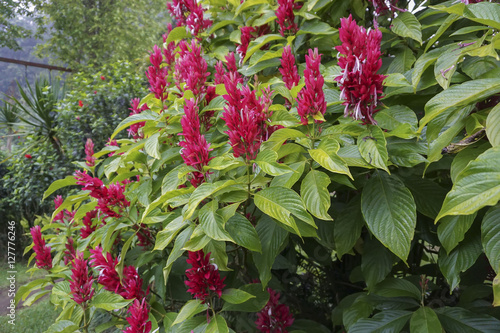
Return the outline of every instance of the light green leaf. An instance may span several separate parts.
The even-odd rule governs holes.
[[[500,207],[496,206],[489,209],[485,215],[483,219],[481,227],[481,232],[482,244],[485,253],[492,267],[498,275],[500,271]]]
[[[145,121],[152,120],[154,121],[158,119],[158,114],[154,113],[154,112],[149,110],[145,110],[139,114],[135,114],[123,120],[117,127],[111,136],[110,139],[112,139],[122,130],[134,124]]]
[[[271,150],[264,150],[259,153],[255,161],[260,168],[267,174],[274,176],[279,176],[287,173],[294,172],[291,168],[284,164],[277,163],[278,155],[275,151]]]
[[[376,172],[363,188],[361,205],[363,215],[370,230],[389,250],[395,254],[405,262],[408,255],[416,224],[416,206],[413,198],[410,192],[398,178],[389,176],[385,173],[380,172]]]
[[[188,34],[185,27],[184,26],[180,26],[175,28],[168,34],[168,36],[165,42],[167,45],[171,42],[175,42],[185,38],[188,37]]]
[[[218,314],[214,316],[216,317],[212,317],[210,322],[205,332],[208,333],[228,333],[229,331],[227,324],[224,318]]]
[[[320,143],[316,149],[311,149],[308,151],[311,157],[324,168],[332,172],[346,175],[353,179],[347,164],[342,158],[337,155],[340,147],[339,143],[335,140],[327,138],[324,138]]]
[[[442,332],[442,327],[438,317],[432,309],[428,307],[421,307],[416,311],[414,312],[411,318],[410,323],[410,333],[438,333]]]
[[[421,27],[420,23],[414,15],[411,12],[407,11],[406,12],[398,13],[398,15],[392,22],[392,31],[399,36],[412,38],[422,44],[422,38]]]
[[[306,34],[319,35],[331,35],[337,33],[337,30],[333,28],[328,24],[324,22],[314,21],[308,21],[303,24],[302,25],[296,35]]]
[[[42,200],[43,200],[49,196],[54,192],[59,189],[67,186],[76,185],[76,181],[75,177],[72,175],[59,180],[54,181],[44,193]]]
[[[243,64],[244,63],[257,51],[263,47],[263,46],[272,41],[279,40],[284,40],[284,39],[281,35],[277,34],[268,34],[257,38],[249,43],[248,49],[246,54],[243,60]],[[243,5],[248,2],[248,1],[243,4]]]
[[[161,133],[157,132],[147,139],[146,140],[145,145],[144,147],[147,154],[159,160],[161,159],[160,147],[159,138],[160,134]]]
[[[73,322],[68,320],[62,320],[53,324],[49,327],[45,333],[68,333],[79,332],[79,325],[77,325]]]
[[[188,219],[191,217],[201,201],[218,191],[232,185],[236,184],[236,182],[232,180],[222,180],[214,183],[204,183],[197,187],[190,197],[187,210],[184,213],[184,218]]]
[[[330,194],[328,190],[328,186],[331,182],[329,177],[323,172],[315,170],[311,170],[306,176],[302,182],[300,192],[302,198],[308,210],[317,218],[325,220],[333,220],[328,212],[331,202]]]
[[[442,207],[436,219],[436,222],[444,216],[453,215],[469,215],[486,206],[491,206],[496,204],[500,198],[500,170],[498,167],[500,164],[500,145],[489,149],[467,165],[457,177],[456,181],[452,189],[446,197]]]
[[[486,133],[489,140],[492,146],[500,146],[500,104],[498,104],[490,111],[486,120]]]
[[[301,235],[298,229],[294,219],[291,215],[293,215],[303,221],[315,228],[317,228],[311,215],[307,212],[303,202],[299,195],[294,191],[290,189],[282,187],[270,187],[256,193],[254,199],[255,205],[263,212],[290,227],[300,236]]]
[[[236,244],[240,245],[252,251],[261,253],[262,249],[260,240],[256,230],[252,224],[245,217],[238,213],[236,213],[231,217],[227,220],[225,227],[227,231]]]
[[[261,310],[267,303],[269,299],[269,294],[265,288],[259,283],[251,283],[253,284],[248,284],[241,287],[239,289],[252,295],[256,298],[252,298],[240,304],[233,304],[226,302],[223,307],[222,311],[227,311],[250,312],[257,312]]]
[[[278,151],[286,140],[291,139],[302,138],[306,138],[305,134],[297,130],[289,128],[282,128],[272,133],[268,140],[261,145],[261,150],[271,149],[275,151]]]
[[[191,318],[196,314],[205,310],[207,306],[203,304],[202,305],[200,300],[188,300],[184,305],[179,312],[175,320],[172,324],[172,326],[185,321],[186,320]]]
[[[425,107],[425,116],[420,121],[420,126],[419,131],[421,131],[427,123],[442,113],[451,108],[457,108],[466,106],[481,101],[490,96],[500,92],[500,78],[496,79],[481,79],[469,81],[449,88],[436,95],[428,101]]]
[[[188,222],[181,217],[183,216],[179,216],[168,224],[163,230],[159,231],[156,237],[155,246],[153,250],[162,250],[170,244],[170,243],[177,235],[182,229],[184,227],[188,225]]]
[[[358,145],[359,151],[364,160],[370,164],[376,167],[384,170],[389,173],[387,166],[388,157],[387,146],[386,148],[387,143],[383,131],[377,126],[370,125],[358,138]]]
[[[218,202],[214,200],[202,206],[199,212],[199,219],[201,228],[203,229],[206,235],[215,240],[224,241],[233,241],[231,237],[228,232],[224,228],[224,221],[221,215],[216,212],[218,208]]]
[[[121,296],[115,293],[105,290],[101,290],[101,292],[94,296],[91,301],[90,305],[107,311],[111,311],[123,308],[133,301],[131,300],[126,300]]]
[[[233,304],[240,304],[247,301],[252,298],[255,298],[255,296],[245,291],[238,289],[230,288],[226,288],[222,293],[222,299],[227,302]]]

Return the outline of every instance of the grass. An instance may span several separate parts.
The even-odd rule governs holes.
[[[0,263],[0,288],[8,287],[9,281],[6,279],[11,275],[6,272],[11,271],[16,271],[16,285],[19,286],[23,285],[27,282],[44,276],[46,272],[43,270],[38,270],[32,273],[27,273],[27,270],[32,267],[27,267],[27,262],[20,262],[15,264],[15,268],[11,270],[6,263]]]
[[[44,299],[29,307],[17,310],[16,314],[15,327],[7,322],[11,319],[7,316],[0,316],[0,332],[5,333],[41,333],[47,330],[49,326],[53,324],[58,315],[53,305],[50,303],[48,298],[44,298]]]

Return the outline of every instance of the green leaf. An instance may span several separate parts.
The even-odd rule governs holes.
[[[346,207],[338,215],[334,220],[334,242],[337,255],[339,259],[345,254],[351,251],[361,234],[362,228],[365,223],[361,211],[361,196],[358,195],[348,203]]]
[[[394,79],[389,79],[389,82],[393,82],[394,85],[387,85],[384,81],[384,85],[389,86],[406,86],[405,82],[406,76],[403,81],[403,77],[399,76],[411,69],[412,66],[416,59],[414,55],[412,50],[408,47],[399,48],[399,52],[395,52],[394,59],[390,64],[387,70],[387,73],[392,74],[396,74],[398,79],[397,82],[391,81]]]
[[[390,74],[384,79],[383,84],[384,86],[389,87],[403,87],[412,85],[410,83],[403,74],[399,73],[393,73],[391,74]]]
[[[489,149],[483,153],[477,158],[469,163],[465,168],[457,177],[452,189],[446,197],[442,207],[436,219],[436,222],[444,216],[453,215],[469,215],[486,206],[491,206],[496,204],[500,198],[500,170],[497,165],[500,165],[500,145]]]
[[[415,92],[416,92],[421,78],[426,69],[436,61],[440,55],[455,46],[453,45],[448,45],[437,49],[431,50],[430,52],[426,53],[419,57],[415,63],[414,68],[412,74],[412,84]]]
[[[115,293],[110,292],[106,290],[101,290],[101,292],[94,296],[90,303],[90,305],[107,311],[111,311],[123,308],[133,301],[131,300],[126,300],[121,296]]]
[[[371,318],[367,319],[362,319],[357,322],[353,325],[349,331],[349,333],[368,333],[366,332],[375,333],[399,333],[403,328],[412,314],[411,312],[399,310],[387,310],[377,314]]]
[[[408,107],[403,105],[395,105],[380,111],[376,113],[375,118],[380,128],[386,129],[390,131],[395,131],[404,126],[408,127],[411,130],[416,131],[418,125],[418,121],[416,115],[414,111]]]
[[[293,163],[289,165],[291,169],[295,170],[297,172],[289,173],[285,174],[281,176],[274,177],[272,181],[270,186],[273,187],[280,186],[290,188],[300,179],[304,171],[305,167],[305,161],[301,161],[299,162]]]
[[[307,212],[303,202],[299,195],[294,191],[290,189],[282,187],[270,187],[256,193],[254,197],[255,204],[261,211],[290,227],[300,236],[301,235],[298,229],[294,219],[291,215],[293,215],[308,224],[316,228],[314,221],[311,215]]]
[[[339,143],[335,140],[331,139],[322,139],[322,140],[316,149],[311,149],[308,151],[311,157],[319,164],[326,169],[332,172],[346,175],[353,179],[347,164],[342,158],[337,155],[340,147]]]
[[[482,252],[480,234],[475,230],[471,229],[466,235],[464,240],[448,254],[443,250],[440,251],[438,262],[441,271],[450,285],[451,290],[458,286],[460,280],[460,273],[464,272],[474,264],[481,253]]]
[[[364,244],[361,262],[361,270],[366,283],[368,290],[372,291],[375,286],[380,282],[385,279],[392,269],[393,263],[393,256],[380,242],[375,239],[370,239]]]
[[[396,34],[403,37],[408,37],[413,39],[417,41],[422,45],[422,38],[421,27],[420,23],[414,15],[411,12],[407,11],[406,12],[398,13],[398,15],[392,22],[392,26],[391,30]]]
[[[409,297],[413,298],[418,301],[420,301],[422,296],[420,291],[414,284],[409,281],[403,279],[397,278],[389,277],[375,286],[373,291],[375,294],[386,297]]]
[[[264,150],[259,153],[255,161],[260,168],[267,174],[274,176],[279,176],[287,173],[294,172],[291,168],[284,164],[277,163],[278,155],[275,151],[271,150]]]
[[[289,128],[282,128],[272,133],[268,140],[261,145],[261,150],[271,149],[275,151],[279,150],[285,141],[289,139],[302,138],[306,138],[305,134],[297,130]]]
[[[155,121],[158,117],[158,114],[154,113],[155,112],[149,110],[145,110],[139,114],[135,114],[123,120],[117,127],[111,136],[110,139],[112,139],[122,130],[134,124],[145,121],[151,120]]]
[[[489,140],[492,146],[500,146],[500,104],[498,104],[490,111],[486,120],[486,133]]]
[[[185,27],[184,26],[180,26],[175,28],[168,34],[168,36],[165,42],[167,45],[171,42],[175,42],[185,38],[188,37],[188,34]]]
[[[414,312],[411,318],[410,323],[410,333],[438,333],[442,332],[442,327],[438,317],[432,309],[428,307],[421,307],[416,311]]]
[[[473,223],[475,218],[476,214],[471,215],[451,216],[446,216],[441,220],[437,231],[438,237],[442,245],[448,253],[452,250],[464,239],[465,233],[469,230]]]
[[[161,158],[160,147],[159,138],[160,134],[161,133],[157,132],[147,139],[146,140],[145,145],[144,147],[147,154],[153,157],[158,160],[162,159]]]
[[[264,287],[265,287],[271,278],[271,269],[276,257],[284,248],[288,234],[284,229],[280,228],[276,222],[268,216],[263,215],[260,219],[256,229],[262,244],[262,253],[253,253],[253,258],[257,268],[259,271],[259,278]]]
[[[227,220],[225,227],[227,231],[236,244],[240,245],[252,251],[262,253],[262,248],[261,243],[257,232],[253,225],[242,214],[236,213],[231,217]]]
[[[74,323],[74,322],[67,320],[62,320],[53,324],[49,327],[45,333],[68,333],[79,332],[79,326]]]
[[[387,143],[383,131],[377,126],[370,125],[358,138],[358,145],[359,151],[364,160],[370,164],[376,167],[384,170],[389,173],[387,166],[388,157],[387,146],[386,148]]]
[[[216,317],[212,317],[210,322],[207,327],[205,332],[208,333],[228,333],[229,331],[227,324],[224,318],[218,314],[214,316]]]
[[[222,311],[252,312],[257,312],[261,310],[267,303],[269,299],[269,294],[265,288],[259,283],[251,283],[243,286],[239,288],[241,290],[255,296],[255,298],[252,298],[240,304],[233,304],[226,302],[223,307]]]
[[[199,219],[201,228],[203,229],[206,235],[215,240],[224,241],[233,241],[231,237],[228,232],[224,228],[224,220],[221,215],[216,212],[218,208],[218,202],[214,200],[202,206],[199,212]]]
[[[493,333],[497,332],[500,325],[500,321],[494,317],[474,312],[458,307],[445,307],[433,310],[436,312],[441,323],[446,332],[461,333]]]
[[[317,218],[325,220],[333,220],[328,213],[331,202],[330,194],[328,190],[328,186],[331,182],[329,176],[322,172],[315,170],[311,170],[306,176],[302,182],[300,192],[303,200],[308,210]]]
[[[76,185],[76,181],[75,177],[72,175],[59,180],[54,181],[44,193],[42,200],[43,200],[49,196],[54,192],[59,189],[67,186]]]
[[[466,106],[483,100],[490,96],[500,92],[500,78],[496,79],[481,79],[469,81],[449,88],[436,95],[427,102],[425,106],[425,116],[420,121],[420,126],[419,131],[421,131],[427,123],[442,113],[451,108],[457,108]]]
[[[188,319],[192,318],[194,315],[203,311],[206,309],[206,305],[202,304],[200,300],[188,300],[184,305],[179,312],[175,320],[172,324],[172,326],[183,322]]]
[[[500,306],[500,273],[494,278],[492,288],[493,286],[493,293],[494,297],[493,306],[496,307]]]
[[[184,218],[188,219],[191,217],[201,201],[202,201],[209,196],[220,190],[232,185],[236,184],[236,182],[232,180],[222,180],[214,183],[204,183],[197,187],[190,197],[187,210],[184,213]]]
[[[233,304],[240,304],[245,302],[252,298],[255,298],[255,296],[245,291],[238,289],[230,288],[226,288],[222,293],[222,299],[227,302]]]
[[[498,275],[500,271],[500,207],[496,206],[489,209],[485,215],[482,222],[481,229],[481,235],[483,248],[486,255],[492,267]]]
[[[155,246],[153,251],[158,250],[162,250],[169,245],[171,241],[175,238],[182,228],[188,225],[188,221],[183,219],[181,215],[168,224],[163,230],[159,231],[156,237]]]
[[[257,38],[249,43],[248,49],[243,61],[244,64],[254,53],[260,49],[265,45],[272,41],[279,40],[284,40],[284,39],[281,35],[277,34],[268,34]],[[246,1],[243,5],[247,3]]]
[[[385,173],[377,172],[372,177],[365,186],[362,193],[362,209],[363,215],[370,230],[389,250],[395,254],[405,262],[410,250],[410,246],[416,224],[416,206],[413,198],[410,192],[398,178],[389,176]]]
[[[324,22],[314,21],[306,21],[305,23],[301,25],[300,30],[296,33],[297,36],[302,34],[323,35],[331,35],[337,33],[337,30],[333,28],[328,24]]]

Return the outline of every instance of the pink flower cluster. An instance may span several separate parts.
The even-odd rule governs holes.
[[[236,83],[243,84],[243,79],[238,70],[235,57],[234,52],[230,52],[229,54],[225,56],[225,60],[226,60],[225,64],[228,71],[225,70],[223,61],[218,61],[215,66],[216,71],[214,75],[215,79],[215,84],[224,84],[224,77],[225,77],[232,73],[235,78]]]
[[[176,43],[174,42],[169,42],[166,48],[163,48],[163,53],[165,61],[169,68],[175,61],[175,56],[176,52],[175,51],[176,47]],[[167,33],[162,36],[163,38],[163,42],[166,43],[168,36],[172,30],[172,24],[168,22],[167,27]]]
[[[119,262],[118,258],[113,259],[112,255],[108,252],[104,258],[102,247],[98,246],[94,250],[90,249],[91,257],[90,264],[91,266],[100,270],[97,282],[102,285],[105,290],[111,291],[116,293],[127,299],[142,299],[145,295],[142,286],[143,282],[134,266],[124,266],[123,271],[123,277],[121,281],[116,268]]]
[[[119,145],[117,141],[118,140],[113,140],[110,138],[109,138],[105,145],[106,146],[112,146],[119,147]],[[114,151],[110,153],[109,152],[108,157],[109,157],[113,156],[115,152]],[[121,156],[124,153],[120,153]],[[130,133],[130,128],[129,130],[129,135]]]
[[[339,58],[338,63],[342,70],[342,74],[334,79],[341,85],[341,91],[340,98],[344,100],[345,110],[345,116],[351,115],[355,120],[361,120],[366,124],[376,124],[373,115],[378,111],[377,106],[380,98],[383,92],[383,82],[385,75],[376,74],[382,64],[380,48],[382,33],[378,29],[367,31],[363,26],[358,26],[351,16],[341,19],[341,27],[339,30],[339,35],[342,45],[335,47],[343,56]]]
[[[126,319],[130,326],[126,328],[123,332],[126,333],[150,333],[152,328],[152,324],[149,320],[149,312],[148,305],[144,297],[141,302],[136,298],[130,307],[129,306],[128,312],[131,314]]]
[[[249,87],[245,86],[240,89],[237,86],[238,78],[234,73],[230,73],[224,77],[224,81],[227,94],[223,96],[228,103],[224,108],[223,119],[226,123],[229,129],[224,133],[228,134],[233,151],[235,157],[243,156],[247,160],[255,159],[258,153],[261,143],[267,139],[278,127],[269,127],[265,121],[272,115],[268,109],[272,102],[270,96],[270,91],[265,92],[260,98],[256,97],[255,91],[251,91]]]
[[[72,237],[70,237],[67,239],[67,243],[65,245],[66,250],[64,252],[64,264],[66,265],[73,260],[76,256],[76,251],[74,241]]]
[[[206,92],[206,79],[210,74],[207,69],[208,67],[206,62],[202,55],[202,49],[198,42],[193,39],[190,44],[184,41],[179,42],[179,56],[176,61],[174,75],[177,87],[180,89],[180,84],[184,82],[185,84],[184,90],[191,90],[196,98],[201,98],[200,95]]]
[[[166,99],[165,90],[168,85],[168,83],[166,79],[168,74],[168,67],[161,67],[163,60],[163,55],[161,50],[156,44],[150,57],[150,62],[153,66],[149,66],[147,72],[146,70],[146,75],[149,81],[150,87],[150,91],[155,94],[155,98],[162,100],[162,101]]]
[[[101,211],[104,216],[103,220],[109,217],[114,217],[118,218],[121,217],[121,212],[131,204],[126,199],[124,194],[126,181],[122,182],[122,184],[118,183],[110,184],[107,188],[99,178],[92,177],[85,172],[77,171],[74,176],[77,181],[77,184],[83,186],[83,190],[90,190],[90,196],[98,200],[97,209]]]
[[[307,125],[308,123],[308,116],[313,116],[319,113],[323,115],[326,111],[326,103],[323,89],[324,79],[320,72],[321,55],[318,54],[317,47],[314,51],[310,49],[306,57],[306,68],[304,71],[305,87],[298,93],[298,102],[297,111],[301,119],[302,124]],[[314,120],[318,122],[320,121]]]
[[[71,212],[66,209],[64,209],[59,212],[59,213],[55,215],[53,221],[56,222],[64,223],[65,220],[72,222],[73,219],[76,212]],[[56,210],[61,206],[64,201],[63,197],[59,195],[54,198],[55,211]]]
[[[30,232],[32,236],[34,244],[33,249],[36,255],[35,258],[37,267],[42,269],[46,269],[48,270],[52,268],[52,264],[51,251],[50,247],[46,246],[45,241],[41,233],[41,229],[39,225],[31,227]]]
[[[184,136],[184,141],[179,142],[179,144],[182,148],[181,155],[186,165],[191,166],[198,170],[198,172],[192,172],[190,182],[195,188],[205,181],[206,172],[202,168],[207,165],[211,159],[209,156],[210,149],[205,137],[200,132],[200,120],[198,114],[198,109],[193,98],[185,102],[184,110],[185,114],[181,119],[181,124],[183,131],[180,135]]]
[[[257,319],[255,323],[257,328],[260,332],[269,333],[287,333],[286,328],[293,324],[294,319],[287,305],[279,304],[280,294],[268,287],[268,292],[270,296],[269,300],[265,307],[257,314]]]
[[[245,26],[240,28],[241,32],[240,45],[237,46],[236,51],[240,58],[240,65],[242,64],[243,60],[246,55],[250,41],[264,35],[269,33],[270,29],[268,24],[257,27],[251,27]],[[261,49],[267,48],[265,44]]]
[[[298,3],[294,3],[294,0],[278,0],[278,7],[276,11],[276,15],[278,23],[280,27],[280,33],[284,38],[287,31],[288,32],[293,35],[298,31],[298,25],[294,22],[295,16],[293,10],[296,9],[300,9],[302,6]]]
[[[139,123],[132,124],[128,130],[129,137],[130,136],[131,136],[135,139],[140,139],[144,137],[143,133],[139,131],[140,129],[141,128],[145,126],[145,122],[139,122]],[[130,116],[134,115],[135,114],[139,114],[143,111],[148,109],[148,107],[146,103],[145,103],[140,107],[139,108],[140,103],[140,99],[139,98],[135,98],[130,101],[131,106],[132,107],[128,109],[131,110]],[[115,140],[116,144],[112,144],[117,146],[119,146],[118,145]]]
[[[79,252],[76,255],[72,264],[70,285],[71,293],[71,297],[75,302],[79,304],[83,304],[90,300],[94,294],[95,290],[92,286],[94,281],[92,274],[88,269],[88,261],[83,258],[83,253]]]
[[[81,234],[82,239],[84,239],[90,236],[97,228],[93,223],[93,218],[94,220],[97,216],[98,210],[95,209],[86,213],[86,214],[82,220],[83,227],[80,231],[80,236]]]
[[[283,50],[281,62],[281,68],[279,70],[282,75],[283,80],[287,89],[291,89],[299,84],[300,78],[298,74],[297,67],[295,64],[295,58],[291,52],[291,48],[288,44]]]
[[[87,166],[91,167],[95,166],[96,157],[93,157],[94,151],[94,144],[92,140],[93,139],[88,138],[85,145],[86,163]]]
[[[184,26],[195,36],[212,25],[212,21],[208,19],[204,19],[204,10],[200,3],[199,5],[196,0],[173,0],[172,3],[167,3],[167,8],[171,15],[177,22],[177,26]]]
[[[225,278],[221,278],[217,266],[210,263],[210,252],[206,256],[202,250],[194,252],[189,252],[189,258],[187,259],[187,263],[192,265],[192,268],[186,270],[186,275],[189,280],[184,283],[189,287],[188,292],[192,294],[195,299],[199,299],[202,303],[206,303],[213,294],[216,294],[220,299],[225,284],[223,284]]]

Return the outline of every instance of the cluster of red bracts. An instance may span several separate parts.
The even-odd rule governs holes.
[[[291,52],[291,48],[288,44],[283,50],[281,62],[281,68],[279,70],[282,75],[283,82],[284,82],[287,89],[291,90],[295,86],[297,86],[300,80],[300,76],[298,74],[297,67],[295,64],[295,58]]]
[[[294,3],[294,0],[278,0],[278,7],[275,13],[276,13],[277,21],[280,27],[280,34],[285,38],[286,33],[295,34],[298,30],[298,25],[294,22],[295,16],[293,10],[299,10],[303,5],[299,3]]]
[[[73,220],[75,213],[76,212],[71,212],[66,209],[64,209],[55,215],[53,221],[65,224],[64,223],[65,220],[70,222],[70,224]],[[64,200],[59,194],[54,200],[55,210],[56,210],[63,204]]]
[[[130,326],[126,328],[123,332],[126,333],[147,333],[151,332],[152,324],[149,320],[149,310],[148,305],[145,298],[140,301],[136,298],[127,311],[131,314],[126,319]]]
[[[225,278],[221,278],[217,266],[210,263],[210,252],[206,256],[202,250],[194,252],[190,252],[187,261],[192,267],[186,271],[186,276],[188,280],[184,283],[189,287],[188,292],[192,294],[194,298],[200,300],[203,304],[209,302],[212,296],[217,295],[220,299],[222,291],[225,286],[224,282]]]
[[[363,26],[358,26],[351,16],[346,19],[341,19],[341,27],[339,30],[339,35],[342,45],[335,47],[343,56],[339,58],[338,64],[342,69],[342,74],[335,78],[341,88],[340,98],[344,100],[345,110],[345,116],[351,115],[355,120],[361,120],[366,124],[377,124],[373,117],[377,110],[378,102],[383,92],[383,81],[385,76],[376,73],[382,65],[380,47],[382,33],[378,29],[367,31]]]
[[[167,8],[171,15],[175,20],[177,22],[177,26],[185,26],[188,31],[194,36],[198,35],[200,31],[202,31],[206,29],[212,25],[212,21],[204,18],[204,10],[200,3],[199,5],[196,0],[173,0],[172,2],[167,4]]]
[[[259,331],[265,333],[287,333],[286,328],[293,324],[294,319],[287,305],[279,304],[280,294],[269,287],[267,290],[270,296],[269,300],[266,305],[257,315],[257,319],[255,323]]]
[[[77,252],[72,263],[70,286],[71,292],[71,297],[76,303],[80,304],[84,304],[91,299],[94,294],[95,290],[92,286],[94,281],[92,274],[88,269],[88,261],[83,258],[83,253]]]
[[[191,90],[196,97],[207,92],[206,83],[207,78],[210,74],[207,69],[208,67],[206,62],[202,55],[201,45],[194,39],[193,39],[190,44],[184,41],[179,42],[179,56],[176,60],[175,64],[174,75],[177,87],[181,89],[180,82],[185,83],[184,90]]]
[[[155,94],[155,98],[162,100],[162,101],[166,99],[166,96],[164,95],[165,89],[168,85],[166,78],[168,74],[168,68],[161,66],[163,62],[163,54],[160,48],[156,44],[150,57],[150,61],[152,65],[148,67],[148,70],[146,71],[146,75],[149,81],[150,87],[150,91]]]
[[[35,253],[36,266],[41,269],[46,269],[48,270],[52,268],[52,264],[51,251],[50,247],[47,246],[43,237],[41,233],[41,229],[39,225],[38,225],[31,228],[30,231],[34,243],[33,250]]]
[[[93,157],[94,151],[94,144],[92,140],[93,139],[88,138],[85,145],[86,163],[86,165],[90,167],[94,167],[95,165],[96,159],[97,158]]]

